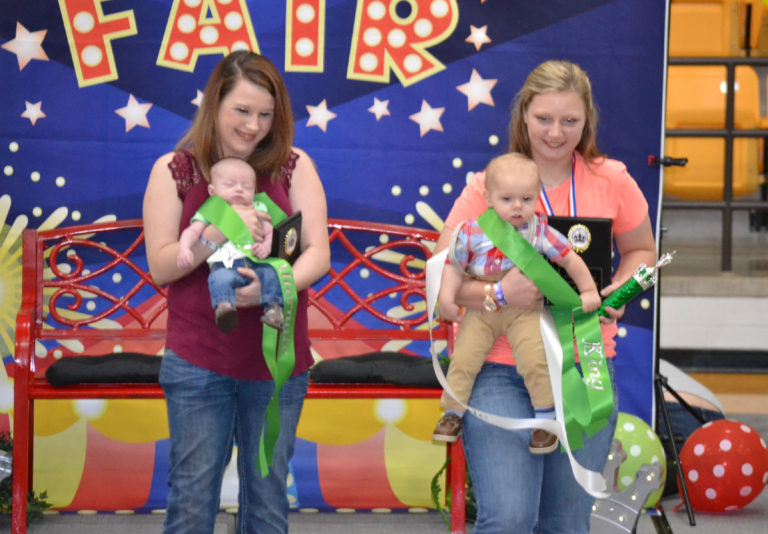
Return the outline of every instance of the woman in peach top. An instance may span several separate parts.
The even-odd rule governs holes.
[[[615,249],[621,258],[611,283],[600,292],[605,297],[630,277],[640,263],[655,265],[656,251],[646,199],[623,163],[604,157],[596,147],[597,113],[593,102],[590,82],[585,72],[575,64],[565,61],[546,61],[532,71],[515,98],[510,125],[510,151],[528,154],[539,166],[542,190],[537,211],[550,214],[610,219]],[[478,517],[473,532],[477,534],[502,533],[588,533],[593,499],[574,479],[567,455],[559,452],[535,457],[528,452],[529,432],[504,430],[490,425],[469,414],[464,419],[463,442],[477,501]],[[473,408],[512,418],[532,418],[534,413],[527,391],[514,366],[511,349],[504,338],[500,338],[490,353],[474,385],[469,404]],[[486,208],[484,198],[485,176],[479,172],[462,192],[447,218],[435,250],[447,248],[453,229],[465,220],[478,217]],[[585,441],[585,446],[573,452],[580,464],[593,471],[602,472],[614,432],[618,408],[614,387],[614,413],[607,427]],[[502,280],[502,289],[508,306],[527,308],[541,307],[542,294],[530,280],[515,267]],[[607,308],[610,318],[601,318],[605,353],[611,359],[615,354],[616,320],[622,317],[624,310]],[[468,280],[463,283],[456,302],[467,307],[480,308],[484,297],[483,282]],[[609,359],[608,366],[612,375],[613,368]]]

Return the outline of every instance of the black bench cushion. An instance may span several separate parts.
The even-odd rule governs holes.
[[[46,379],[53,385],[69,385],[87,383],[158,383],[159,374],[162,358],[155,355],[136,353],[113,353],[99,356],[75,356],[65,357],[52,364],[45,372]]]
[[[374,352],[355,356],[348,356],[320,361],[310,369],[310,378],[316,383],[387,383],[404,386],[441,387],[434,374],[431,358],[416,356],[393,352]],[[448,362],[441,363],[443,371],[447,372]]]

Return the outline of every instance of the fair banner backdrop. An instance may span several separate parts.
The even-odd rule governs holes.
[[[268,56],[285,75],[295,116],[296,143],[314,159],[327,193],[329,216],[441,229],[444,216],[472,173],[506,150],[510,102],[529,71],[545,59],[564,58],[580,64],[590,75],[600,113],[599,144],[609,156],[624,161],[648,199],[655,226],[659,205],[659,170],[648,166],[648,155],[660,153],[667,2],[653,0],[1,0],[0,9],[0,353],[5,365],[0,377],[0,431],[9,431],[12,418],[14,320],[21,294],[20,230],[140,217],[142,196],[153,160],[173,147],[193,116],[209,73],[227,50],[246,47]],[[429,442],[439,411],[436,401],[308,401],[299,430],[290,496],[293,507],[429,507],[429,480],[443,462],[443,448]],[[145,510],[164,507],[167,490],[167,425],[162,401],[113,401],[45,401],[36,410],[35,490],[47,489],[50,501],[58,507]],[[650,293],[631,305],[621,325],[616,366],[621,410],[651,421],[655,301]],[[236,479],[230,469],[222,492],[225,504],[236,502]],[[42,358],[56,347],[40,347]]]

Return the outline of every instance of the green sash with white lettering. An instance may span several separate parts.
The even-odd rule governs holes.
[[[284,311],[284,326],[281,332],[263,323],[262,352],[275,385],[273,394],[268,405],[260,437],[259,456],[259,470],[263,478],[268,474],[280,429],[279,408],[279,392],[284,383],[292,374],[295,363],[294,336],[297,296],[292,269],[289,263],[282,259],[270,257],[260,260],[252,255],[251,250],[254,241],[247,227],[234,209],[220,197],[215,195],[208,198],[198,211],[204,217],[213,224],[244,254],[254,262],[269,264],[277,272],[282,291]],[[265,193],[259,193],[254,197],[265,204],[274,225],[287,217],[284,211],[277,206]]]
[[[542,293],[551,302],[551,309],[563,353],[562,384],[564,424],[571,449],[577,449],[583,446],[583,432],[591,436],[606,425],[613,410],[613,398],[610,378],[605,359],[598,312],[583,313],[579,295],[512,225],[501,219],[493,209],[489,208],[478,219],[479,226],[498,249],[514,262],[521,271],[534,282]],[[583,378],[576,365],[574,350],[574,338],[580,358]]]

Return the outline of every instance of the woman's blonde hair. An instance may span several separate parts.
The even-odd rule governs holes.
[[[521,152],[532,157],[531,145],[524,119],[524,115],[534,97],[543,93],[552,92],[573,91],[577,93],[583,102],[585,110],[585,123],[581,138],[576,148],[588,162],[604,156],[598,149],[596,143],[596,136],[598,117],[597,109],[594,104],[590,81],[587,75],[577,64],[564,60],[551,60],[540,64],[529,74],[523,85],[514,98],[509,126],[509,152]]]
[[[278,177],[280,168],[290,157],[294,133],[294,125],[289,96],[284,82],[277,68],[266,58],[258,54],[245,50],[239,50],[231,53],[220,61],[210,76],[203,94],[203,98],[190,128],[178,143],[176,149],[189,148],[195,155],[206,180],[210,183],[210,167],[223,156],[217,133],[217,121],[221,101],[233,88],[239,79],[244,79],[267,90],[274,99],[274,114],[271,129],[247,160],[256,171],[268,172],[274,180]]]

